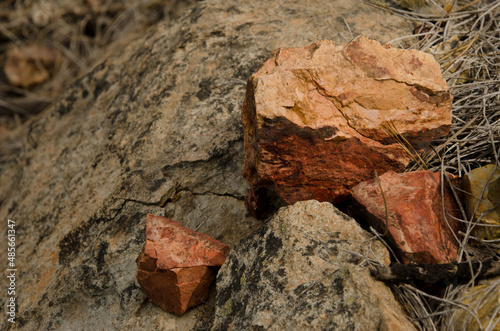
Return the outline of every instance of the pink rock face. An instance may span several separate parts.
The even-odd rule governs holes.
[[[178,223],[167,218],[148,214],[146,220],[146,243],[143,250],[137,260],[138,267],[137,280],[151,301],[165,310],[179,315],[184,313],[190,307],[197,305],[206,300],[211,285],[215,279],[218,269],[224,262],[229,252],[228,246],[206,235],[183,227]]]
[[[441,176],[439,172],[420,171],[398,174],[391,171],[379,177],[384,192],[387,204],[389,217],[389,238],[396,252],[403,263],[447,263],[456,261],[459,248],[459,244],[455,236],[460,228],[460,223],[452,218],[458,216],[458,207],[449,188],[445,186],[444,195],[444,207],[447,217],[444,217],[441,190]],[[358,212],[378,230],[382,232],[386,229],[386,216],[383,198],[378,184],[374,179],[359,184],[352,188],[352,196],[361,207]]]
[[[335,46],[332,41],[323,40],[301,48],[278,49],[249,80],[242,112],[245,140],[245,155],[244,175],[253,188],[274,184],[279,195],[289,204],[305,199],[338,202],[348,197],[350,188],[362,181],[372,178],[374,169],[380,174],[390,170],[402,171],[410,160],[398,143],[394,142],[383,127],[391,122],[410,143],[425,144],[434,138],[448,132],[451,121],[451,97],[437,62],[430,55],[413,50],[401,50],[383,46],[376,41],[362,37],[358,37],[345,46]]]

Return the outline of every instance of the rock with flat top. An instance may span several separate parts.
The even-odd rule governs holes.
[[[386,201],[388,212],[388,235],[396,253],[403,263],[443,263],[456,262],[459,248],[458,233],[461,224],[456,220],[459,216],[458,207],[451,192],[447,186],[444,187],[444,199],[441,193],[441,172],[420,171],[398,174],[391,171],[379,177]],[[367,219],[379,232],[384,232],[386,228],[386,215],[384,201],[378,182],[373,179],[359,184],[352,189],[352,196],[359,207],[357,213],[361,219]]]
[[[400,145],[395,142],[387,130],[391,127],[419,149],[433,139],[448,132],[451,122],[451,108],[452,98],[441,74],[439,65],[431,55],[414,50],[396,49],[361,36],[345,45],[338,46],[328,40],[320,40],[306,47],[277,49],[256,73],[249,80],[242,115],[245,138],[245,155],[244,175],[254,189],[260,187],[274,184],[278,195],[290,204],[300,200],[315,199],[321,201],[339,202],[347,197],[351,187],[372,177],[374,169],[380,174],[390,170],[401,171],[408,165],[409,158]]]
[[[204,234],[183,227],[178,223],[167,218],[148,214],[146,221],[146,243],[143,250],[137,260],[138,267],[137,280],[148,296],[151,301],[165,310],[180,315],[184,313],[188,308],[198,305],[207,299],[210,287],[214,280],[219,268],[224,262],[229,252],[228,246]]]

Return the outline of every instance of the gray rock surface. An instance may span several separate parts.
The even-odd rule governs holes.
[[[387,264],[389,260],[388,252],[380,242],[371,240],[371,236],[361,228],[357,222],[339,211],[329,203],[320,203],[314,200],[296,202],[290,206],[281,208],[272,220],[255,233],[241,241],[230,253],[217,278],[217,307],[213,330],[397,330],[414,330],[402,311],[389,288],[383,283],[373,279],[367,267],[363,267],[364,256]]]
[[[51,108],[25,124],[18,138],[24,143],[17,158],[0,165],[0,232],[6,234],[7,217],[15,221],[17,239],[16,262],[18,267],[16,295],[18,306],[16,326],[5,323],[6,315],[0,317],[1,329],[45,330],[122,329],[163,329],[167,330],[207,329],[213,312],[208,304],[194,308],[181,317],[174,316],[149,303],[135,280],[136,270],[135,260],[144,244],[144,225],[146,212],[169,217],[186,226],[209,235],[231,246],[261,225],[246,212],[243,200],[247,185],[241,174],[244,155],[240,111],[245,92],[245,81],[276,47],[306,45],[318,39],[329,39],[341,44],[353,36],[362,33],[384,42],[396,37],[409,34],[411,27],[401,19],[375,10],[359,1],[199,1],[175,22],[159,24],[134,40],[110,46],[109,56],[87,74],[75,81]],[[3,237],[0,246],[0,256],[7,256]],[[4,307],[7,295],[0,295],[0,305]],[[6,288],[7,280],[1,277],[0,288]]]

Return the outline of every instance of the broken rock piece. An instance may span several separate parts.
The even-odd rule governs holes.
[[[456,262],[459,248],[458,232],[460,228],[458,207],[450,190],[445,186],[443,199],[441,193],[441,172],[420,171],[398,174],[391,171],[379,177],[387,205],[388,211],[388,235],[396,253],[403,263],[443,263]],[[386,215],[384,202],[379,185],[376,180],[368,180],[352,188],[352,195],[359,206],[358,213],[379,231],[384,232],[386,228]]]
[[[303,201],[282,208],[257,232],[241,240],[232,251],[217,277],[217,301],[212,331],[237,330],[415,330],[404,314],[389,287],[371,277],[368,268],[360,266],[364,256],[386,264],[390,262],[389,253],[381,243],[376,241],[369,245],[370,235],[353,219],[344,214],[327,202]]]
[[[447,133],[451,124],[451,108],[452,98],[441,74],[439,65],[431,55],[414,50],[403,50],[381,45],[376,41],[363,37],[357,37],[347,45],[335,46],[332,41],[322,40],[305,47],[278,49],[249,80],[242,115],[245,143],[245,154],[244,175],[254,189],[262,186],[275,185],[277,194],[289,204],[302,200],[313,199],[320,201],[340,202],[348,196],[350,188],[363,181],[372,178],[374,169],[380,174],[390,170],[402,171],[410,159],[387,131],[387,126],[392,126],[411,143],[423,147],[434,138]]]
[[[146,223],[146,243],[137,260],[138,267],[137,280],[152,302],[167,311],[180,315],[189,308],[199,304],[207,299],[210,286],[213,282],[219,268],[224,262],[229,252],[228,246],[204,234],[182,227],[179,223],[164,217],[147,214]]]

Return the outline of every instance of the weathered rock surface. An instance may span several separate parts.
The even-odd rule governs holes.
[[[263,1],[199,1],[178,21],[168,25],[163,23],[110,51],[112,57],[105,58],[87,74],[76,80],[54,106],[22,127],[19,140],[24,144],[17,160],[0,165],[0,232],[6,234],[7,217],[17,222],[17,262],[20,267],[17,282],[18,323],[15,327],[26,330],[99,330],[175,330],[208,329],[213,311],[210,305],[198,305],[179,318],[150,303],[136,281],[136,259],[144,243],[144,220],[147,213],[166,216],[231,246],[261,225],[246,212],[243,200],[249,185],[241,175],[244,157],[241,118],[241,104],[245,94],[245,81],[273,50],[281,46],[305,45],[319,39],[330,39],[340,44],[350,37],[344,18],[353,33],[369,35],[384,41],[411,33],[412,26],[399,17],[376,11],[359,1],[322,1],[318,0],[275,2]],[[5,314],[0,314],[0,330],[10,329]],[[1,244],[0,255],[7,256],[7,246]],[[6,295],[0,295],[0,306],[5,307]],[[0,288],[6,288],[7,279],[1,277]]]
[[[256,329],[275,330],[410,330],[414,329],[403,313],[389,288],[372,278],[367,267],[361,266],[365,256],[389,264],[388,252],[379,241],[372,241],[370,235],[362,229],[355,220],[342,213],[330,204],[310,200],[281,208],[274,218],[256,232],[243,240],[231,251],[226,262],[221,268],[217,277],[217,307],[213,330],[252,330]]]
[[[484,280],[472,288],[464,288],[459,294],[457,301],[461,303],[469,309],[458,309],[452,317],[449,330],[465,330],[469,331],[478,330],[483,330],[500,331],[500,278],[494,278],[496,279]],[[473,313],[477,314],[475,317]]]
[[[173,268],[160,271],[148,257],[144,257],[143,263],[139,265],[139,269],[137,279],[142,288],[147,294],[150,301],[159,306],[166,311],[181,315],[185,313],[190,308],[196,306],[204,302],[208,297],[211,286],[215,280],[218,269],[217,267],[203,266],[198,266],[182,268]]]
[[[206,235],[183,227],[178,223],[168,218],[147,214],[146,219],[146,242],[142,251],[137,260],[138,269],[137,274],[137,280],[151,301],[165,310],[180,315],[184,313],[188,308],[198,305],[207,299],[210,287],[214,280],[219,267],[223,264],[229,252],[229,247]]]
[[[385,126],[390,124],[411,143],[425,143],[447,132],[451,123],[451,106],[452,98],[441,74],[439,65],[431,55],[414,50],[402,50],[380,45],[377,41],[362,37],[358,37],[346,45],[338,46],[327,40],[322,40],[305,47],[278,49],[250,79],[242,112],[242,118],[245,134],[245,162],[244,175],[253,187],[275,184],[277,193],[288,203],[310,199],[336,202],[346,198],[351,187],[362,181],[372,178],[374,170],[383,173],[389,170],[403,170],[410,160],[399,144],[395,143],[389,135]]]
[[[181,226],[179,223],[164,217],[148,214],[146,217],[146,243],[143,250],[143,254],[155,260],[158,268],[163,269],[178,268],[198,266],[219,266],[223,264],[229,251],[228,246],[206,235]]]
[[[473,235],[484,240],[493,240],[500,239],[500,169],[493,164],[474,169],[465,175],[463,180],[464,184],[464,188],[469,194],[465,194],[465,199],[468,217],[475,224],[479,219],[479,223],[475,225],[472,231]]]
[[[441,194],[441,172],[417,171],[398,174],[391,171],[379,177],[387,205],[389,218],[389,230],[388,235],[393,246],[403,263],[445,263],[457,261],[459,242],[456,236],[460,227],[459,223],[453,217],[458,217],[458,207],[449,188],[445,185],[444,194],[444,200]],[[368,180],[352,188],[352,196],[360,207],[357,215],[366,219],[380,232],[384,232],[386,228],[386,215],[384,202],[379,185],[376,180]]]

